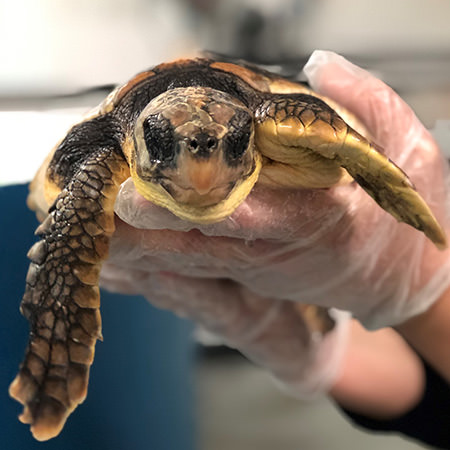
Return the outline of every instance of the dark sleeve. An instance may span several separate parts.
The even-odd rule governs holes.
[[[426,386],[424,395],[420,402],[411,410],[402,416],[394,420],[382,420],[372,419],[344,408],[338,404],[338,406],[355,424],[362,427],[373,431],[386,432],[396,432],[415,439],[421,442],[436,448],[446,449],[450,449],[450,385],[432,368],[424,361],[426,376]]]

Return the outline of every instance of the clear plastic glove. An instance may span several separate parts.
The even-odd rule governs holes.
[[[105,285],[111,289],[128,293],[143,294],[155,306],[172,311],[178,315],[192,320],[208,332],[212,333],[225,344],[240,351],[255,363],[269,371],[280,388],[292,395],[301,398],[308,398],[328,390],[337,376],[345,348],[348,332],[349,314],[334,310],[329,313],[335,322],[334,329],[324,334],[314,325],[321,322],[308,320],[307,306],[294,302],[265,298],[253,293],[232,280],[197,278],[184,276],[169,272],[148,271],[144,269],[126,270],[116,265],[108,264],[103,273]],[[120,232],[133,234],[124,223]]]
[[[132,181],[128,180],[123,185],[116,204],[118,227],[112,241],[109,260],[102,273],[102,283],[108,288],[123,292],[143,294],[154,304],[195,320],[269,370],[292,391],[300,394],[327,389],[336,374],[345,343],[345,319],[328,335],[311,335],[295,305],[285,300],[313,304],[350,311],[368,327],[375,328],[400,323],[428,308],[450,284],[450,260],[448,251],[440,252],[418,231],[399,223],[384,211],[355,183],[324,190],[286,190],[256,186],[249,197],[227,220],[213,225],[201,226],[178,219],[169,212],[150,203],[136,193]],[[357,116],[389,157],[404,169],[445,228],[449,229],[448,179],[446,165],[434,141],[407,105],[386,85],[333,53],[315,52],[304,70],[315,90],[341,104]]]

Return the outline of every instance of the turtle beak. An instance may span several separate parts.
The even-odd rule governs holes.
[[[216,184],[219,177],[218,171],[219,169],[217,162],[209,160],[198,160],[190,157],[186,162],[186,166],[184,167],[186,179],[189,185],[200,195],[205,195],[212,191],[217,186]]]
[[[188,151],[179,153],[176,167],[163,172],[164,178],[160,183],[172,197],[176,201],[182,204],[189,204],[195,206],[204,206],[216,204],[228,197],[236,183],[242,176],[242,167],[237,167],[233,168],[228,165],[220,153],[212,153],[208,158],[204,157],[200,157]]]

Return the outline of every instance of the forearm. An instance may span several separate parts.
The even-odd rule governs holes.
[[[363,415],[373,418],[385,420],[400,416],[412,408],[420,399],[423,393],[424,385],[423,365],[417,356],[397,333],[391,329],[384,329],[373,332],[366,331],[358,322],[353,321],[351,328],[351,333],[345,357],[344,357],[340,374],[332,388],[330,394],[342,407]]]
[[[449,349],[450,337],[450,288],[448,288],[434,304],[427,310],[421,314],[396,327],[397,331],[408,341],[427,362],[432,366],[450,383],[450,353]]]

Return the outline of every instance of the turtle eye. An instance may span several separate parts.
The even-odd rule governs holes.
[[[147,117],[143,123],[144,140],[148,151],[151,163],[169,163],[174,159],[175,155],[176,145],[173,133],[173,127],[168,119],[159,114],[154,114]]]
[[[229,123],[229,127],[230,131],[223,138],[225,145],[225,156],[229,162],[237,162],[243,155],[248,148],[253,126],[253,120],[251,115],[247,111],[238,109]]]

